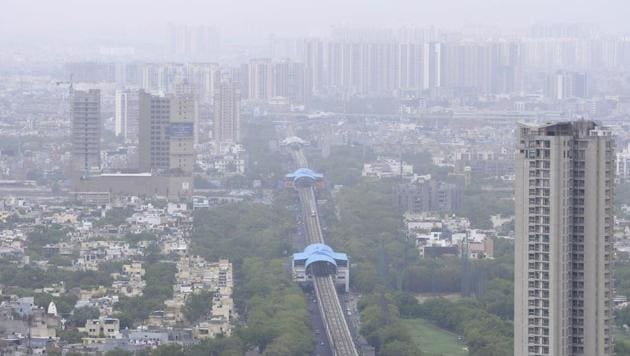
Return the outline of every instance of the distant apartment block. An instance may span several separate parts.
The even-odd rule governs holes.
[[[140,92],[139,97],[139,165],[141,170],[145,172],[153,172],[161,174],[180,175],[192,175],[194,163],[194,132],[195,110],[194,98],[186,96],[181,97],[173,96],[158,96]]]
[[[214,100],[214,110],[213,137],[216,142],[229,142],[236,143],[240,142],[241,137],[240,108],[240,84],[229,80],[221,82],[218,86]]]
[[[132,90],[117,90],[115,94],[115,135],[121,137],[126,141],[131,142],[137,142],[138,138],[138,118],[139,114],[138,91]]]
[[[80,172],[84,174],[100,170],[101,146],[100,142],[102,129],[101,114],[101,105],[100,90],[92,89],[88,91],[73,90],[71,101],[72,133],[71,132],[72,152],[75,172]]]
[[[413,176],[413,165],[398,160],[386,158],[380,158],[375,161],[370,163],[364,163],[362,171],[362,176],[382,179],[383,178],[389,178],[404,177],[409,178]]]
[[[396,189],[396,193],[397,205],[406,212],[416,213],[433,211],[436,212],[453,212],[461,208],[462,204],[462,189],[456,185],[434,180],[429,176],[415,176],[411,181],[399,184]]]

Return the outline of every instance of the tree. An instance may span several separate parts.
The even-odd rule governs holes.
[[[239,356],[245,354],[245,348],[241,339],[236,336],[229,337],[219,337],[212,339],[205,340],[191,347],[189,354],[195,356],[217,355],[222,356]]]
[[[171,344],[173,345],[163,345],[159,347],[151,352],[151,356],[187,356],[189,355],[186,351],[182,346],[175,344]]]
[[[278,159],[279,153],[271,150],[270,142],[278,139],[278,135],[273,124],[267,122],[257,121],[246,121],[243,126],[243,144],[248,154],[248,163],[246,171],[246,177],[251,180],[256,179],[260,179],[265,186],[275,186],[278,181],[285,172],[281,163],[282,161]]]
[[[147,319],[151,312],[164,309],[164,301],[172,297],[173,293],[173,286],[175,279],[176,266],[172,263],[168,262],[154,262],[146,264],[145,268],[146,272],[144,278],[146,284],[142,296],[130,297],[121,297],[118,303],[114,306],[116,311],[115,316],[121,320],[121,327],[131,327],[136,323]]]
[[[87,334],[79,332],[78,329],[74,328],[66,328],[65,330],[59,329],[56,332],[57,336],[64,342],[70,344],[75,344],[80,343],[82,342],[82,338],[87,336]]]
[[[123,240],[128,243],[131,245],[129,246],[136,247],[142,241],[156,241],[157,237],[153,233],[147,232],[141,232],[139,233],[128,233],[124,235]]]
[[[616,261],[615,266],[615,283],[618,293],[625,296],[630,297],[630,262],[626,261]]]
[[[512,281],[506,279],[496,278],[490,281],[484,294],[480,298],[481,302],[485,304],[485,309],[489,312],[499,316],[504,319],[512,319],[513,317],[514,303],[513,305],[514,297],[514,285]]]
[[[424,175],[430,174],[432,178],[442,181],[447,181],[451,178],[447,175],[452,169],[435,165],[433,161],[433,155],[428,151],[424,150],[417,152],[407,152],[403,153],[403,160],[413,166],[413,170],[415,174]]]
[[[617,355],[630,355],[630,341],[626,340],[615,339],[615,351]]]
[[[479,186],[471,186],[464,191],[463,198],[462,207],[456,214],[469,218],[473,227],[484,229],[492,228],[492,224],[490,220],[491,215],[501,214],[503,216],[509,216],[514,214],[514,206],[512,196],[507,193],[503,192],[484,191]]]
[[[87,320],[96,319],[100,317],[100,313],[99,308],[86,306],[87,307],[76,308],[70,316],[69,321],[72,325],[79,327],[85,326]]]
[[[384,344],[379,353],[379,355],[386,356],[397,356],[401,355],[414,356],[421,356],[423,353],[412,343],[399,340],[394,340],[385,344]]]
[[[343,188],[336,197],[336,202],[339,213],[339,219],[331,216],[327,222],[332,225],[327,241],[335,250],[344,251],[350,255],[354,264],[359,266],[351,282],[362,292],[372,291],[382,287],[393,289],[402,289],[409,268],[419,259],[412,243],[406,239],[402,231],[403,227],[400,212],[395,205],[392,193],[392,183],[387,181],[361,181],[358,185]]]
[[[113,208],[107,211],[106,216],[96,221],[95,224],[97,226],[112,225],[116,226],[121,225],[126,223],[126,219],[132,216],[134,211],[132,207],[127,207],[123,208]]]
[[[417,317],[424,318],[447,330],[463,335],[468,344],[471,355],[479,356],[484,355],[507,356],[512,355],[513,326],[511,322],[505,321],[494,315],[485,311],[481,303],[473,299],[464,299],[453,302],[443,298],[431,298],[416,307],[406,308]]]
[[[241,282],[235,292],[235,299],[246,312],[247,322],[245,327],[237,331],[238,336],[248,348],[256,347],[262,353],[272,355],[280,354],[295,355],[310,354],[314,349],[314,343],[310,317],[302,291],[291,281],[291,277],[284,271],[284,259],[276,259],[269,261],[255,256],[244,260],[241,269]]]
[[[244,258],[250,256],[256,256],[272,258],[282,256],[284,252],[292,249],[289,237],[294,228],[294,220],[287,208],[279,205],[269,206],[261,204],[240,203],[221,206],[213,209],[195,211],[192,238],[193,249],[200,255],[210,260],[216,260],[222,258],[229,258],[235,265],[239,265]]]
[[[51,298],[46,304],[35,304],[40,305],[45,308],[47,308],[50,301],[54,302],[59,315],[67,315],[71,313],[75,306],[78,299],[78,297],[74,295],[69,294],[65,294],[58,297]]]
[[[72,259],[68,257],[60,255],[54,255],[47,261],[50,265],[67,267],[72,266]]]
[[[202,292],[195,294],[190,295],[186,300],[183,312],[185,317],[190,323],[194,323],[201,319],[208,314],[212,307],[213,292],[203,291]]]
[[[346,145],[342,146],[331,146],[330,153],[327,158],[315,157],[312,161],[312,166],[325,175],[326,179],[334,185],[352,186],[360,182],[363,166],[366,161],[374,160],[376,156],[371,148],[361,145]]]

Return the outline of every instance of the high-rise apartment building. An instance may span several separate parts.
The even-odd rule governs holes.
[[[514,355],[519,356],[549,355],[560,356],[587,355],[610,355],[614,354],[613,279],[613,252],[614,141],[610,131],[591,121],[577,121],[537,125],[519,124],[517,134],[515,201],[515,270]]]
[[[303,62],[305,63],[306,69],[307,83],[311,84],[311,90],[317,90],[324,85],[324,41],[317,39],[306,39],[304,45],[304,55]]]
[[[206,60],[210,57],[217,55],[220,49],[221,36],[218,28],[206,26],[199,26],[177,25],[169,24],[167,33],[169,42],[168,47],[169,51],[169,55],[175,58],[185,59]]]
[[[153,172],[172,175],[192,175],[194,164],[194,135],[195,103],[194,98],[187,96],[156,96],[141,91],[139,95],[139,145],[138,152],[140,169],[146,172]]]
[[[400,43],[398,47],[399,64],[398,65],[399,70],[398,73],[398,81],[400,88],[407,89],[416,89],[420,88],[422,76],[422,70],[421,63],[423,45],[412,43]]]
[[[442,76],[442,62],[443,64],[442,51],[443,47],[441,43],[434,42],[430,43],[425,43],[423,50],[423,89],[429,89],[441,86]]]
[[[188,64],[186,69],[187,75],[186,79],[190,81],[195,91],[195,96],[199,99],[201,103],[212,103],[216,92],[216,88],[220,81],[220,75],[221,73],[219,64],[215,63],[196,63],[192,64]]]
[[[102,126],[100,109],[100,90],[91,89],[87,91],[74,90],[72,94],[71,116],[72,118],[72,151],[75,171],[80,172],[85,175],[100,169],[101,144],[100,143]]]
[[[304,104],[308,102],[310,97],[310,89],[305,81],[305,67],[303,63],[287,60],[284,60],[273,63],[273,97],[280,97],[288,99],[291,103],[298,104],[296,103]]]
[[[219,142],[227,142],[238,143],[240,139],[240,83],[229,80],[225,80],[218,85],[218,89],[215,95],[214,106],[213,139]]]
[[[248,71],[248,99],[253,100],[269,100],[273,95],[273,67],[270,59],[254,59],[249,62]]]
[[[555,100],[560,100],[570,98],[586,98],[588,94],[587,75],[584,73],[576,72],[558,71],[548,76],[547,83],[546,93],[549,98]]]
[[[138,116],[139,112],[138,103],[138,92],[134,90],[117,90],[115,94],[115,135],[122,137],[129,142],[137,142],[138,138]]]

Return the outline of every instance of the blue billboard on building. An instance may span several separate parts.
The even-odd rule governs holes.
[[[187,138],[193,136],[193,127],[194,129],[193,123],[171,123],[168,128],[168,134],[170,137],[181,138]]]

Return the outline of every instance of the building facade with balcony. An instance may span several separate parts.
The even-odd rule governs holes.
[[[515,203],[515,282],[514,351],[516,356],[553,355],[561,356],[586,355],[614,355],[613,324],[613,202],[615,169],[614,164],[614,140],[610,131],[593,122],[584,120],[540,125],[519,124],[517,132]]]

